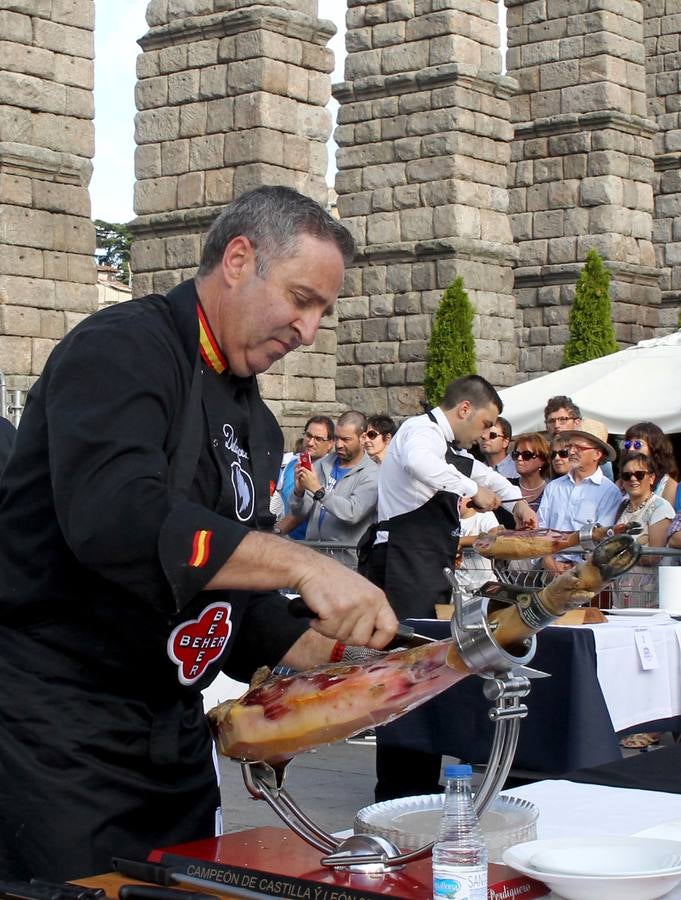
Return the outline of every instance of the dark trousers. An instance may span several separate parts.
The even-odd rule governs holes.
[[[380,802],[402,797],[423,795],[442,792],[442,788],[439,783],[442,756],[420,751],[380,744],[376,747],[376,766],[377,782],[375,788],[375,801]]]

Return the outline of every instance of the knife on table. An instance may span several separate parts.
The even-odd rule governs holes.
[[[188,875],[180,871],[175,870],[172,866],[122,858],[112,857],[112,868],[121,875],[152,883],[150,884],[123,884],[119,890],[119,900],[220,900],[214,894],[221,894],[228,889],[230,896],[252,900],[271,900],[271,895],[241,887],[221,884],[202,878]],[[207,893],[176,889],[175,885],[203,887],[215,893]]]

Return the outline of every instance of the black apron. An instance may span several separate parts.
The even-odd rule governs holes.
[[[459,495],[439,490],[432,498],[419,508],[373,525],[373,531],[389,531],[388,543],[374,545],[370,552],[369,564],[365,569],[367,576],[384,590],[398,619],[435,617],[435,604],[449,602],[450,587],[443,573],[445,566],[453,567],[458,548],[460,525],[458,510]],[[473,458],[459,455],[450,442],[444,460],[454,466],[465,476],[470,477],[474,462]],[[436,422],[434,415],[429,411],[428,416]]]
[[[368,578],[383,589],[398,619],[436,617],[435,603],[448,603],[451,589],[442,571],[447,565],[453,569],[458,548],[460,525],[458,510],[459,495],[439,490],[432,498],[419,508],[376,524],[374,530],[388,530],[388,542],[375,545],[370,550],[366,572]],[[376,750],[376,775],[375,800],[380,802],[406,796],[438,793],[441,762],[440,755],[391,746],[379,741]],[[444,460],[469,478],[474,464],[473,458],[459,455],[449,442]],[[432,422],[436,418],[429,412]]]

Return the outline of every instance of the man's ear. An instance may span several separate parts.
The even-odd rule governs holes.
[[[469,400],[463,400],[457,405],[455,409],[457,417],[462,420],[467,418],[471,412],[472,406]]]
[[[227,283],[233,283],[241,277],[245,270],[252,266],[254,269],[255,263],[255,252],[253,246],[250,241],[246,236],[240,235],[231,240],[225,248],[222,259],[222,267],[223,275]]]

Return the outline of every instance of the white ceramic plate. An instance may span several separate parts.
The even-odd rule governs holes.
[[[680,842],[633,837],[591,837],[585,838],[569,838],[533,841],[513,846],[502,855],[504,863],[547,884],[555,893],[569,900],[653,900],[664,895],[681,882],[681,846]]]
[[[386,837],[404,850],[414,850],[431,842],[434,838],[441,820],[444,801],[443,793],[401,798],[374,804],[360,809],[356,815],[354,825],[355,833],[368,833]],[[500,863],[503,850],[516,843],[533,839],[536,835],[536,822],[539,815],[539,809],[527,800],[511,796],[498,796],[481,818],[481,825],[488,848],[490,861]]]

